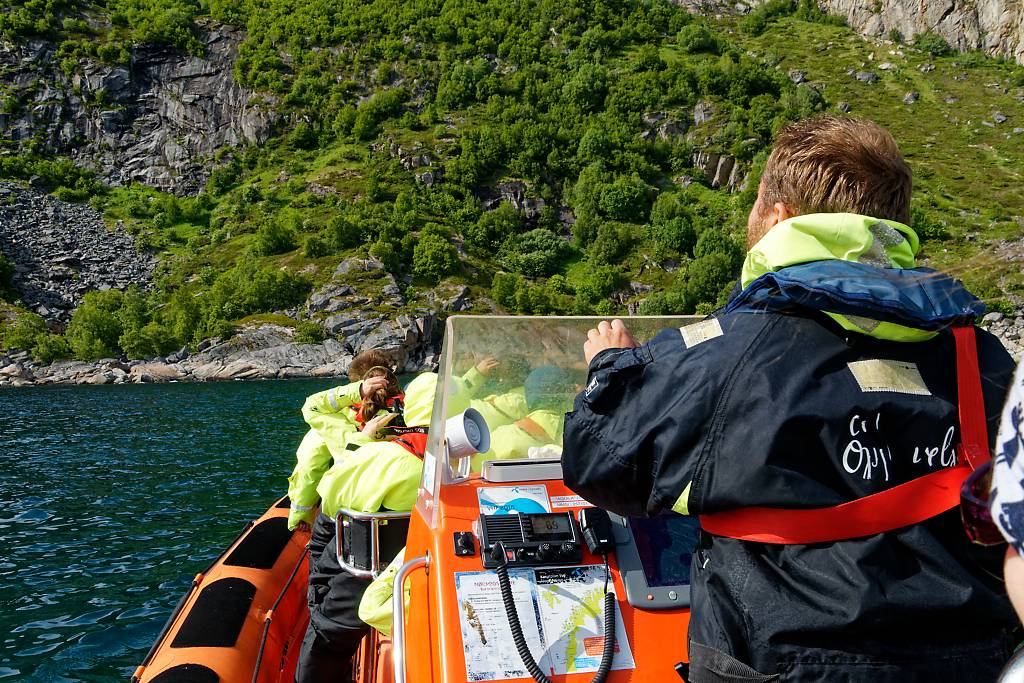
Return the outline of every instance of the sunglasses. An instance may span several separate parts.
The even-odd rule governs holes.
[[[989,460],[974,470],[961,487],[961,514],[965,531],[972,543],[983,546],[993,546],[1006,543],[1006,540],[992,518],[989,502],[992,478],[992,461]]]

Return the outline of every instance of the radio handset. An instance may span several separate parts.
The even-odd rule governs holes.
[[[611,520],[607,511],[596,507],[581,509],[579,513],[579,521],[584,541],[592,554],[604,556],[614,554],[615,543]]]

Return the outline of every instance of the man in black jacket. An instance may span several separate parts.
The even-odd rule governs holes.
[[[967,541],[954,501],[937,514],[915,511],[932,496],[906,492],[870,511],[884,518],[881,531],[843,517],[848,505],[904,485],[968,471],[956,448],[961,439],[957,345],[949,328],[968,325],[969,345],[957,337],[961,350],[975,351],[971,324],[984,307],[955,280],[913,265],[919,239],[908,226],[911,174],[889,132],[866,120],[821,116],[781,130],[748,222],[749,251],[742,273],[743,290],[721,313],[696,325],[664,331],[640,347],[619,320],[592,329],[584,349],[591,377],[565,421],[563,466],[566,484],[595,504],[625,515],[653,515],[669,510],[707,520],[694,556],[689,651],[692,683],[731,681],[992,681],[1011,652],[1014,620],[999,579],[1000,551],[991,553]],[[981,379],[976,423],[994,437],[1013,362],[996,338],[978,329],[976,347]],[[782,523],[787,514],[800,520],[796,526]],[[722,513],[738,515],[727,525]]]

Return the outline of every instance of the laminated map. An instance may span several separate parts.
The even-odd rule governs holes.
[[[548,676],[596,671],[600,662],[604,641],[603,609],[605,570],[603,564],[559,568],[521,568],[509,570],[510,584],[526,642],[539,666]],[[530,678],[516,650],[500,593],[497,574],[491,571],[457,573],[455,577],[468,682]],[[616,643],[612,669],[633,669],[635,665],[619,609],[616,604]]]

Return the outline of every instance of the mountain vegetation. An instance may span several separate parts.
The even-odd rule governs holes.
[[[977,54],[955,54],[935,35],[870,43],[808,1],[772,0],[743,17],[703,18],[663,0],[374,0],[15,0],[0,12],[0,39],[14,44],[39,39],[58,43],[62,70],[72,75],[90,61],[130,65],[135,46],[156,42],[195,55],[201,29],[221,22],[246,29],[233,70],[237,83],[272,97],[281,121],[267,144],[224,149],[210,162],[209,178],[201,194],[182,197],[141,186],[107,187],[89,171],[35,149],[0,141],[0,178],[37,182],[67,201],[87,202],[134,233],[137,245],[160,255],[153,289],[88,293],[61,335],[17,305],[10,265],[0,257],[0,296],[15,313],[0,331],[0,346],[30,349],[40,359],[156,356],[224,334],[251,317],[284,312],[306,340],[323,338],[323,328],[301,308],[309,293],[331,280],[336,264],[353,255],[376,257],[402,282],[406,308],[426,305],[429,291],[443,283],[469,286],[477,313],[490,310],[488,300],[509,313],[531,314],[705,313],[723,302],[742,265],[744,225],[773,135],[786,122],[836,108],[874,119],[894,132],[915,172],[914,226],[923,238],[923,262],[953,272],[996,308],[1010,308],[1024,296],[1024,275],[997,252],[1001,244],[1019,237],[1024,209],[1024,120],[1008,120],[1024,98],[1024,68]],[[20,107],[18,91],[0,92],[0,111]],[[371,291],[378,283],[368,278],[352,284]]]

